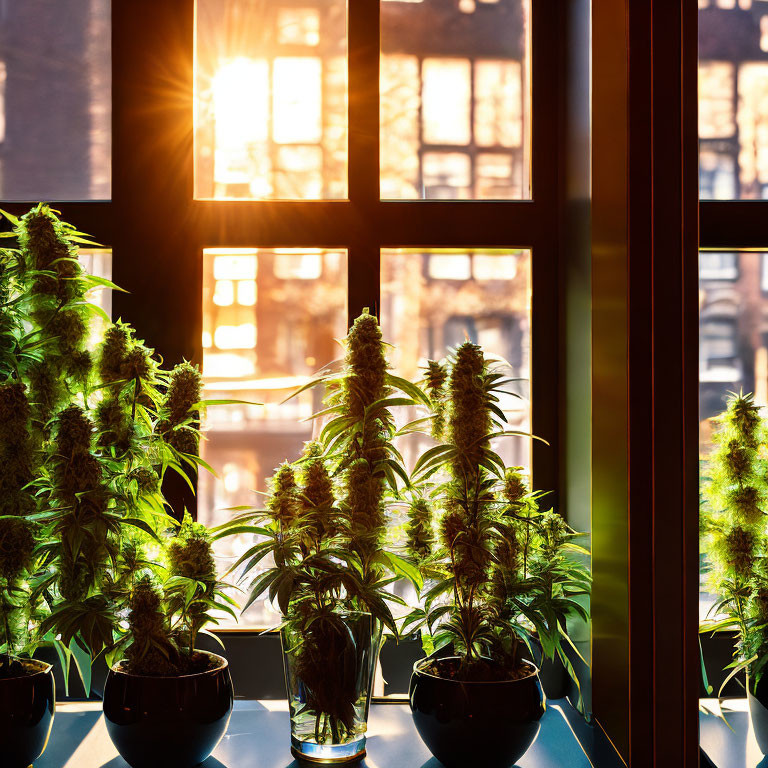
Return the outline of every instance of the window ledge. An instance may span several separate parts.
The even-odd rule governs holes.
[[[203,764],[203,768],[283,768],[291,761],[289,749],[289,722],[286,701],[238,700],[226,735],[212,757]],[[34,764],[36,768],[127,768],[110,742],[102,716],[100,702],[70,702],[58,704],[52,735],[45,754]],[[368,745],[369,760],[361,765],[398,768],[440,768],[440,764],[433,759],[414,729],[407,704],[373,704],[371,709]],[[578,740],[569,722],[576,714],[565,700],[548,701],[539,737],[519,763],[519,768],[590,768],[593,764],[587,756],[591,749]],[[590,740],[593,729],[582,722],[576,729],[587,734],[586,741]]]
[[[724,699],[721,705],[714,699],[700,699],[700,742],[702,750],[716,768],[756,768],[768,765],[757,744],[751,725],[746,698]]]

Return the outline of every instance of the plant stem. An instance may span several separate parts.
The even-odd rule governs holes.
[[[333,715],[329,716],[332,735],[333,743],[338,745],[341,741],[340,734],[338,725],[337,720]]]

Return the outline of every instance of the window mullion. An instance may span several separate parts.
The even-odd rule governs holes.
[[[348,14],[349,110],[349,197],[356,217],[363,219],[349,243],[348,280],[348,309],[350,320],[359,314],[365,306],[377,312],[380,301],[380,266],[381,218],[376,214],[379,207],[379,96],[380,10],[378,0],[350,0]]]

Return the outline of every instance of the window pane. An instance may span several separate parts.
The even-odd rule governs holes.
[[[484,250],[466,251],[439,249],[427,251],[390,249],[382,251],[382,275],[381,322],[385,340],[393,344],[391,361],[399,375],[417,380],[427,360],[441,358],[467,338],[481,345],[487,354],[503,358],[508,364],[508,375],[521,379],[511,390],[522,396],[506,395],[500,405],[507,416],[511,429],[530,431],[529,384],[530,380],[530,251],[513,250]],[[513,438],[503,440],[497,448],[509,466],[529,466],[529,440]],[[413,434],[405,440],[402,448],[407,461],[413,461],[428,439]]]
[[[219,480],[201,472],[198,491],[199,519],[210,525],[226,521],[229,507],[261,503],[254,491],[266,491],[266,481],[280,461],[297,459],[305,441],[311,439],[313,423],[304,420],[319,408],[322,392],[309,390],[281,405],[282,401],[319,369],[341,355],[335,340],[346,335],[346,252],[314,249],[209,249],[204,252],[203,374],[206,399],[233,399],[264,403],[264,407],[243,405],[210,407],[204,428],[207,439],[202,442],[202,456],[219,473]],[[216,544],[223,573],[251,543],[249,536],[224,539]],[[273,626],[277,615],[265,601],[259,601],[249,610],[244,622],[261,627]]]
[[[299,4],[269,0],[197,0],[197,35],[195,89],[195,191],[197,198],[284,199],[342,199],[347,197],[347,93],[346,0],[308,0]]]
[[[699,0],[699,126],[700,148],[700,194],[703,199],[753,199],[768,198],[768,8],[764,2],[745,0]]]
[[[457,199],[525,199],[530,197],[529,8],[530,0],[499,0],[495,2],[428,0],[386,0],[382,5],[381,104],[381,195],[383,199],[432,198]]]
[[[107,249],[79,249],[79,260],[84,270],[89,274],[111,280],[112,276],[112,251]],[[108,317],[112,318],[112,290],[101,286],[96,286],[88,292],[87,297],[89,302],[102,308]],[[106,323],[102,317],[95,315],[91,321],[88,348],[94,351],[102,341]]]
[[[52,200],[109,199],[111,193],[111,0],[24,0],[24,2],[0,2],[0,200]]]
[[[699,348],[700,456],[704,461],[712,450],[712,419],[725,409],[728,394],[735,392],[754,393],[756,405],[768,407],[768,252],[701,252],[700,257],[700,344]],[[705,617],[714,602],[714,596],[706,593],[703,579],[700,602],[701,618]],[[706,465],[702,462],[702,471],[706,474]]]

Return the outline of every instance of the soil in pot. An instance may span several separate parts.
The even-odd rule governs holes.
[[[410,686],[409,701],[415,725],[423,741],[437,759],[447,768],[464,768],[470,764],[488,768],[511,768],[529,748],[538,735],[541,718],[545,711],[545,699],[536,668],[527,662],[516,679],[504,678],[488,659],[484,681],[461,680],[459,658],[449,657],[444,659],[422,660],[415,664]]]
[[[116,664],[109,672],[105,686],[103,707],[108,732],[119,753],[132,768],[192,768],[208,758],[226,732],[233,706],[233,688],[227,660],[215,654],[199,652],[192,657],[189,673],[184,675],[152,676],[135,675],[126,671],[122,663]]]
[[[55,708],[55,689],[51,666],[35,660],[4,659],[0,669],[0,762],[4,768],[26,768],[42,755],[46,747],[53,723]]]

